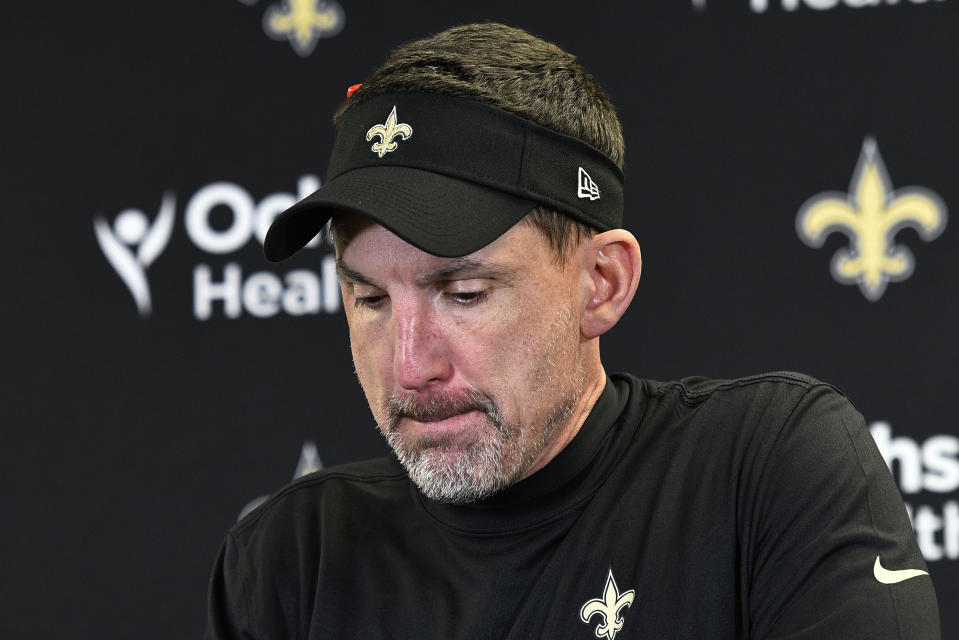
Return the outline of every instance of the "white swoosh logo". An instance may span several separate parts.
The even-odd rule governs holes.
[[[877,555],[874,565],[874,575],[878,582],[885,584],[894,584],[916,577],[929,574],[925,571],[912,569],[896,570],[889,570],[881,566],[880,557]]]

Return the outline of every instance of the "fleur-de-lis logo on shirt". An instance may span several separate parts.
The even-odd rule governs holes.
[[[375,143],[371,146],[371,150],[376,153],[381,158],[388,153],[397,149],[397,143],[393,141],[398,135],[404,140],[408,139],[413,135],[413,131],[410,125],[403,123],[397,124],[397,118],[396,107],[395,104],[384,125],[382,124],[376,124],[367,131],[365,140],[370,141],[375,137],[380,136],[380,141]]]
[[[945,228],[947,217],[945,205],[938,195],[927,189],[912,187],[892,191],[892,185],[875,141],[868,137],[864,142],[858,164],[848,194],[829,192],[818,194],[804,203],[797,216],[797,230],[801,239],[814,248],[821,247],[828,235],[837,231],[849,236],[850,248],[838,251],[833,257],[831,270],[835,279],[843,284],[858,284],[863,295],[870,301],[877,301],[883,294],[888,283],[905,280],[912,274],[915,262],[913,255],[905,246],[895,244],[894,237],[904,227],[913,227],[926,242],[935,239]]]
[[[605,638],[613,640],[624,624],[624,620],[620,615],[620,611],[633,603],[635,595],[634,590],[630,590],[624,593],[620,594],[611,570],[610,569],[602,600],[597,598],[586,601],[580,611],[580,617],[583,622],[589,624],[590,619],[598,613],[602,619],[595,629],[596,638]]]

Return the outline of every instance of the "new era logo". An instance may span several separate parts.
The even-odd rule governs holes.
[[[595,200],[600,198],[600,194],[599,189],[590,176],[582,167],[579,167],[578,178],[578,198],[588,198],[591,200]]]

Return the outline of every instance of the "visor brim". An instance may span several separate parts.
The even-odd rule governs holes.
[[[439,257],[459,257],[476,251],[497,239],[537,206],[536,202],[478,184],[426,170],[397,166],[358,168],[340,175],[278,216],[270,227],[264,242],[264,253],[269,261],[278,262],[294,254],[320,232],[332,216],[339,212],[357,213],[377,222],[417,248]]]

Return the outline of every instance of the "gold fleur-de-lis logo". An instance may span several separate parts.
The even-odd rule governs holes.
[[[836,280],[844,284],[858,284],[864,296],[875,303],[882,296],[888,283],[905,280],[913,273],[915,261],[908,247],[894,244],[895,236],[902,228],[913,227],[924,241],[931,241],[941,234],[946,225],[947,215],[945,204],[939,196],[928,189],[912,187],[892,191],[892,185],[874,139],[866,137],[848,193],[826,192],[812,197],[801,207],[796,220],[798,234],[805,243],[814,248],[820,248],[828,235],[837,231],[849,236],[850,248],[840,250],[832,257],[831,270]]]
[[[397,118],[396,108],[395,104],[387,119],[385,124],[376,124],[367,131],[365,140],[370,141],[375,137],[380,136],[380,141],[375,143],[371,146],[371,150],[376,153],[381,158],[388,153],[397,149],[397,143],[393,140],[398,136],[405,140],[409,139],[413,135],[413,131],[410,125],[403,123],[397,124]]]
[[[635,595],[633,590],[620,594],[611,570],[608,575],[603,598],[592,599],[584,603],[580,611],[580,617],[583,622],[589,624],[590,619],[598,613],[602,619],[595,629],[595,637],[600,638],[605,638],[613,640],[624,624],[624,620],[620,615],[620,611],[625,607],[630,606],[633,602]]]
[[[263,23],[266,33],[276,39],[288,39],[296,52],[303,57],[309,56],[320,37],[332,37],[342,30],[344,23],[344,13],[341,6],[333,0],[283,0],[281,6],[273,5],[265,13]]]

